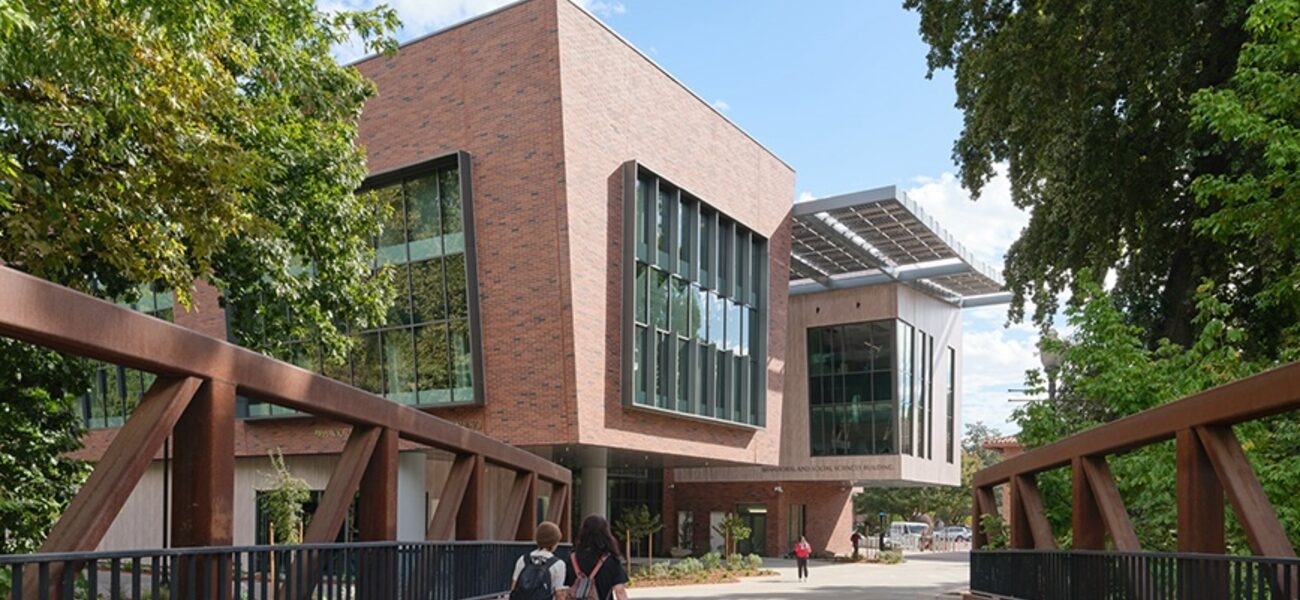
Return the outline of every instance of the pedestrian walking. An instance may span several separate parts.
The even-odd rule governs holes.
[[[565,600],[566,564],[553,554],[562,536],[560,529],[554,522],[544,521],[537,526],[535,534],[537,549],[519,558],[514,570],[510,600]]]
[[[611,533],[607,520],[599,515],[590,515],[583,521],[576,543],[570,556],[570,570],[566,582],[569,600],[627,600],[626,584],[629,580],[627,572],[618,554],[618,544]]]
[[[804,536],[801,536],[799,541],[796,545],[794,551],[796,559],[798,579],[801,581],[806,580],[808,576],[808,560],[812,552],[812,548]]]

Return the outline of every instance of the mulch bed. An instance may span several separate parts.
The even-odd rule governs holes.
[[[632,577],[628,587],[647,588],[705,584],[738,583],[741,577],[756,577],[778,575],[776,571],[769,569],[738,571],[729,571],[720,569],[704,573],[700,573],[685,577],[663,577],[657,578],[639,577]]]

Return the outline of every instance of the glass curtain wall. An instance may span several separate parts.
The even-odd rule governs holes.
[[[391,210],[376,241],[376,268],[391,269],[397,293],[385,324],[379,328],[352,332],[357,341],[347,359],[339,363],[323,362],[318,345],[312,340],[299,341],[282,359],[400,403],[421,406],[471,403],[475,401],[470,321],[464,210],[458,165],[451,163],[372,189]],[[293,414],[292,410],[249,400],[244,416]],[[234,318],[236,328],[245,325]]]
[[[766,316],[767,240],[650,172],[639,169],[629,209],[634,211],[634,267],[628,274],[633,278],[631,388],[628,398],[632,404],[753,425],[764,425],[766,379],[760,366],[765,353],[764,334],[760,327]]]
[[[109,428],[122,426],[156,378],[154,374],[106,363],[94,361],[95,369],[89,393],[81,399],[82,416],[88,428]],[[158,291],[149,287],[140,289],[140,297],[138,301],[121,305],[168,322],[174,322],[174,296],[172,291]]]
[[[895,441],[895,404],[893,379],[895,366],[895,320],[870,322],[808,329],[809,395],[811,451],[813,456],[890,454],[897,452]]]

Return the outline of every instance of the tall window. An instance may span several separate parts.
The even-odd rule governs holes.
[[[915,378],[915,330],[911,325],[899,322],[897,329],[899,359],[897,377],[899,396],[898,410],[900,439],[899,453],[911,455],[914,451],[913,440]]]
[[[633,297],[625,309],[628,363],[625,381],[631,384],[625,395],[630,404],[760,426],[764,424],[766,386],[757,384],[765,349],[765,330],[758,325],[766,316],[767,240],[646,169],[635,168],[625,223],[633,235],[624,290]]]
[[[896,321],[885,320],[808,329],[807,333],[811,454],[817,456],[890,454],[896,452],[893,383]]]
[[[472,266],[467,258],[466,201],[462,196],[459,161],[441,160],[397,176],[383,176],[381,184],[366,188],[377,194],[389,209],[376,242],[376,267],[392,271],[397,294],[382,327],[352,332],[357,341],[343,362],[323,362],[315,340],[299,340],[282,359],[406,405],[435,405],[472,403],[476,400],[469,282]],[[286,408],[249,401],[243,416],[261,416],[292,413]],[[246,325],[238,318],[232,320],[237,328]]]
[[[82,416],[88,428],[109,428],[122,426],[157,377],[153,374],[107,363],[96,362],[94,376],[89,393],[81,399]],[[139,291],[139,300],[121,305],[165,321],[174,322],[174,298],[172,290],[158,291],[148,286],[142,286]]]
[[[956,430],[955,407],[955,367],[956,357],[955,350],[949,346],[947,350],[947,363],[945,387],[946,391],[946,420],[947,462],[951,464],[956,462],[955,443]]]

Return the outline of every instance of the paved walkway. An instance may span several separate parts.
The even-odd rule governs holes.
[[[794,560],[765,559],[765,566],[779,572],[777,576],[746,579],[737,584],[698,585],[660,588],[634,588],[628,592],[633,600],[656,598],[711,598],[727,600],[774,600],[790,598],[828,600],[834,599],[857,600],[913,600],[957,597],[943,594],[968,587],[969,553],[909,554],[904,563],[895,565],[855,564],[836,564],[818,561],[811,561],[808,582],[797,581]]]

